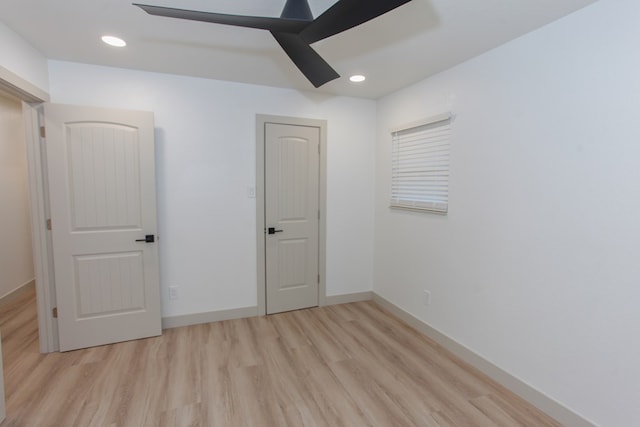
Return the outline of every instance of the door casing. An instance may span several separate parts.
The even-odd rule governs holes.
[[[55,305],[55,299],[53,295],[54,286],[51,267],[50,237],[46,225],[47,214],[46,197],[46,187],[43,175],[44,168],[40,144],[41,140],[39,128],[41,122],[37,108],[39,104],[49,101],[49,94],[0,65],[0,91],[16,98],[22,100],[29,179],[29,193],[31,209],[32,237],[33,256],[38,318],[39,344],[39,349],[41,353],[53,352],[58,350],[57,323],[52,314],[52,309]]]
[[[266,315],[266,288],[265,233],[265,193],[264,189],[265,179],[265,127],[266,123],[315,127],[320,128],[319,205],[320,214],[318,248],[319,252],[318,269],[320,276],[318,302],[320,306],[326,305],[326,164],[327,120],[322,120],[258,114],[256,118],[256,226],[257,256],[257,299],[258,315]]]
[[[40,129],[44,124],[42,107],[28,104],[23,101],[23,115],[25,122],[25,130],[28,161],[31,208],[32,233],[38,319],[40,352],[45,353],[59,351],[58,330],[57,320],[53,315],[53,309],[56,305],[54,272],[53,267],[53,252],[51,232],[46,225],[50,217],[49,208],[49,200],[45,152],[42,146],[44,139],[41,135]]]

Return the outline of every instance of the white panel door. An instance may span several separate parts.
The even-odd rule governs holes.
[[[153,113],[115,110],[49,104],[45,106],[46,150],[52,225],[52,235],[60,350],[64,351],[159,335],[161,331],[158,261],[155,179],[154,127]]]
[[[310,307],[318,305],[318,267],[319,185],[319,154],[320,128],[314,127],[267,123],[265,130],[265,189],[266,301],[268,314]]]

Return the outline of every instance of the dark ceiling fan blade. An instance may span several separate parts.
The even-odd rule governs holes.
[[[273,36],[294,63],[313,85],[317,88],[330,81],[340,77],[338,73],[316,52],[296,34],[272,32]]]
[[[304,29],[300,33],[304,41],[310,44],[352,28],[366,22],[390,11],[412,0],[339,0]]]
[[[222,24],[245,27],[281,32],[289,32],[298,33],[310,23],[310,20],[283,18],[246,16],[215,13],[180,9],[149,5],[133,3],[134,5],[139,7],[149,14],[159,16],[205,22]]]

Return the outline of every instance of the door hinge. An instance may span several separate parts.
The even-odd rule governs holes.
[[[52,223],[51,219],[47,219],[46,222],[46,226],[47,230],[52,230]]]
[[[42,138],[46,138],[46,131],[44,126],[41,126],[40,129],[40,137]]]
[[[58,311],[57,307],[54,307],[52,310],[53,319],[54,318],[58,318]]]
[[[319,143],[318,145],[318,152],[320,155],[321,152],[321,148]]]
[[[317,216],[319,221],[320,217],[320,210],[318,210],[318,215]]]
[[[319,285],[320,282],[320,274],[317,275],[317,281]]]

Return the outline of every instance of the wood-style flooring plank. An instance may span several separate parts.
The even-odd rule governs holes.
[[[280,426],[333,427],[371,426],[470,427],[560,426],[557,422],[458,359],[372,302],[366,302],[310,309],[261,317],[225,321],[166,330],[162,336],[65,353],[38,354],[35,298],[32,291],[0,309],[7,407],[7,418],[0,427],[129,427],[219,427],[276,427]]]
[[[490,396],[481,396],[470,401],[471,403],[488,417],[499,427],[513,427],[522,425],[508,414],[508,413],[492,400]]]

